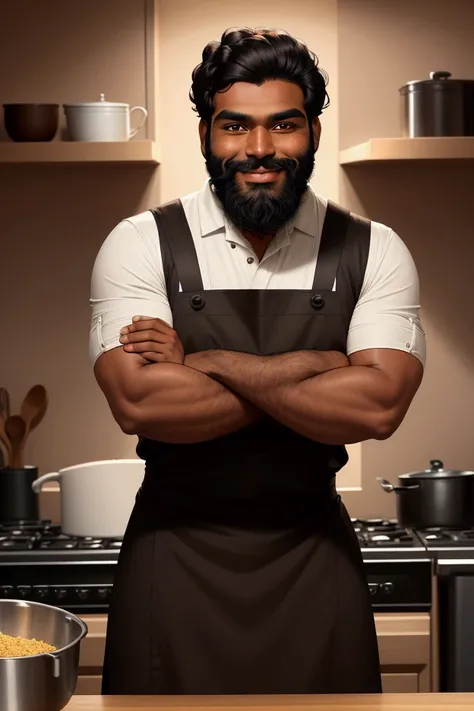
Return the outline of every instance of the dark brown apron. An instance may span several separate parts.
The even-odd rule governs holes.
[[[103,694],[236,694],[379,693],[381,689],[377,640],[361,553],[349,518],[335,487],[335,475],[348,461],[345,447],[319,444],[268,418],[210,442],[181,445],[140,439],[136,453],[146,461],[146,473],[123,543],[116,574],[108,624],[103,683]],[[179,200],[153,211],[158,226],[167,288],[175,326],[187,354],[213,348],[272,355],[301,349],[345,351],[349,323],[363,283],[370,241],[370,223],[330,203],[326,214],[312,290],[204,290],[193,240]],[[337,276],[337,291],[331,290]]]

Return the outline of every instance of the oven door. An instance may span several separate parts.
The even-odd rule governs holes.
[[[76,695],[100,695],[101,691],[103,662],[104,658],[107,619],[106,615],[93,614],[78,615],[88,626],[89,631],[87,636],[82,640],[81,645],[77,686],[75,692]]]
[[[438,596],[439,602],[439,666],[440,692],[474,692],[474,656],[473,652],[474,628],[474,558],[464,558],[441,559],[437,561]]]

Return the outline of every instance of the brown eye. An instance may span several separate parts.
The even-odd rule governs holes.
[[[290,130],[294,128],[295,128],[295,124],[291,123],[279,123],[274,126],[274,129],[283,130]]]
[[[239,128],[240,129],[245,130],[243,126],[240,124],[233,123],[235,124],[226,125],[223,129],[229,132],[234,133],[240,132]]]

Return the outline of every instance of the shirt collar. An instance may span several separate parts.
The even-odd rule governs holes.
[[[320,230],[319,209],[318,200],[310,185],[308,187],[297,211],[292,220],[284,227],[283,234],[289,238],[295,229],[314,238],[319,237]],[[205,237],[225,228],[225,216],[220,202],[214,193],[209,180],[207,180],[198,194],[198,207],[201,232],[201,236]]]

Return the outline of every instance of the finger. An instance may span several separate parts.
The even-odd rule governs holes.
[[[141,343],[127,344],[123,346],[124,350],[129,352],[140,353],[140,354],[148,351],[163,354],[163,345],[152,341],[146,341]]]
[[[150,341],[160,343],[165,343],[170,341],[169,336],[165,334],[160,333],[154,330],[144,330],[121,335],[119,341],[124,344],[127,343],[136,343]]]
[[[134,316],[132,319],[132,324],[136,324],[140,325],[143,322],[153,322],[156,324],[160,324],[168,328],[172,327],[164,320],[157,317],[145,316]]]
[[[173,330],[170,326],[160,319],[143,319],[130,324],[127,328],[129,333],[134,332],[146,330],[154,330],[161,333],[169,334]]]
[[[134,316],[132,319],[132,322],[120,329],[120,334],[127,334],[131,330],[139,330],[145,328],[153,328],[154,323],[160,322],[160,320],[153,317]],[[166,322],[161,322],[164,324]]]
[[[152,320],[157,317],[139,315],[135,315],[132,319],[132,322],[137,322],[141,320]]]

